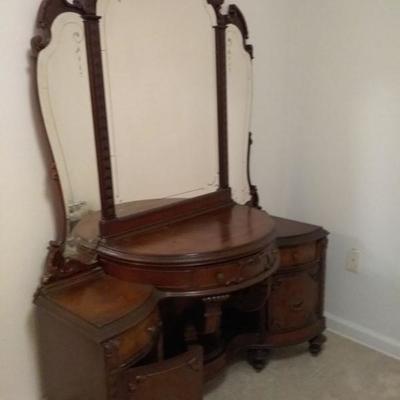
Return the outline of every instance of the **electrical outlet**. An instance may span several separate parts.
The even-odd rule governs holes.
[[[346,270],[353,273],[358,273],[359,271],[360,258],[361,252],[357,249],[353,249],[348,253],[346,265]]]

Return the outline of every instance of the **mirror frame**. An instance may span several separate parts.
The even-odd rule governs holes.
[[[150,226],[157,225],[198,214],[233,203],[229,181],[228,149],[227,80],[226,29],[229,24],[237,25],[243,37],[243,46],[253,59],[253,47],[247,43],[248,35],[247,25],[242,13],[236,5],[230,5],[226,14],[221,11],[225,0],[205,0],[215,11],[217,23],[214,27],[216,48],[216,57],[218,132],[219,188],[216,192],[180,201],[170,205],[123,217],[117,217],[114,193],[106,100],[100,33],[100,16],[96,14],[97,0],[75,0],[71,3],[66,0],[43,0],[38,14],[38,35],[32,39],[32,47],[35,55],[48,46],[51,40],[51,28],[54,21],[60,14],[70,12],[79,14],[83,18],[85,34],[93,118],[101,205],[100,236],[105,239],[116,235]],[[251,184],[249,160],[248,156],[248,174],[251,200],[249,205],[258,207],[258,196],[256,187]],[[54,159],[52,169],[56,171]],[[62,193],[60,181],[59,183],[60,194]],[[249,138],[249,156],[251,140]]]

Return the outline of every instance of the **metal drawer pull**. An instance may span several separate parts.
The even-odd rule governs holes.
[[[159,332],[159,327],[155,326],[152,326],[147,328],[147,331],[150,335],[152,339],[155,339],[157,336]]]
[[[298,261],[298,260],[301,255],[302,254],[298,251],[300,250],[293,250],[292,252],[292,256],[294,261]]]
[[[270,268],[274,267],[277,260],[279,256],[279,252],[280,253],[278,249],[274,249],[269,253],[267,255],[267,263],[269,268]]]
[[[295,311],[301,311],[303,308],[304,304],[304,300],[301,300],[291,305],[291,308]]]
[[[136,392],[138,385],[139,385],[148,379],[147,378],[146,376],[136,376],[135,378],[135,382],[130,382],[128,385],[128,390],[131,394],[132,393]]]
[[[187,362],[187,364],[191,369],[195,371],[199,371],[201,367],[200,368],[200,363],[198,359],[197,358],[193,358]]]
[[[221,272],[216,275],[216,279],[219,284],[224,284],[225,282],[225,274]]]

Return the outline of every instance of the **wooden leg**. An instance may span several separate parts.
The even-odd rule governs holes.
[[[199,339],[198,334],[196,327],[192,324],[191,325],[190,323],[185,326],[184,334],[185,342],[188,345],[192,345],[198,343]]]
[[[266,366],[268,363],[270,355],[270,348],[267,346],[263,345],[260,345],[256,346],[252,346],[248,348],[247,353],[247,359],[249,363],[257,372],[261,372]]]
[[[204,359],[206,363],[215,360],[215,358],[220,356],[224,351],[224,345],[221,332],[221,321],[224,303],[229,299],[230,295],[222,295],[218,296],[213,296],[202,299],[204,307],[203,321],[203,325],[199,332],[200,343],[203,347],[204,351]]]
[[[230,295],[223,295],[219,296],[215,296],[203,298],[204,310],[204,329],[202,334],[215,334],[219,333],[221,321],[222,311],[222,307],[225,302],[229,299]]]
[[[309,343],[309,349],[310,353],[314,356],[318,356],[321,352],[323,349],[323,345],[327,340],[326,336],[322,334],[321,334],[316,337],[310,340]]]

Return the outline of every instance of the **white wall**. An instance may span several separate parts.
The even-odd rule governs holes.
[[[239,0],[229,2],[239,5],[247,21],[250,35],[249,42],[255,46],[254,75],[254,100],[252,129],[254,137],[254,144],[252,156],[252,175],[254,183],[258,185],[263,206],[267,210],[278,215],[285,216],[289,185],[289,163],[291,158],[290,149],[291,132],[286,122],[289,110],[290,88],[287,80],[290,75],[288,40],[291,40],[290,15],[292,5],[299,1],[293,0]]]
[[[31,93],[31,61],[28,55],[29,44],[33,31],[34,20],[39,4],[39,0],[35,1],[1,1],[2,11],[0,17],[0,172],[0,321],[0,400],[31,400],[39,398],[39,383],[34,342],[34,329],[32,315],[32,298],[42,273],[47,242],[54,237],[54,224],[49,199],[49,191],[43,156],[38,138]]]
[[[400,272],[398,261],[400,215],[398,211],[400,200],[400,3],[395,1],[357,0],[315,1],[303,1],[303,6],[294,10],[295,19],[302,22],[295,25],[294,29],[300,73],[292,75],[293,98],[297,100],[296,113],[292,119],[293,141],[293,163],[291,169],[289,215],[322,222],[332,231],[332,244],[329,260],[327,306],[336,329],[348,329],[347,333],[400,357]],[[360,273],[356,275],[346,272],[344,268],[346,254],[353,247],[362,250]],[[347,327],[346,320],[360,326]]]
[[[396,267],[396,253],[400,243],[396,229],[400,218],[396,207],[400,202],[400,156],[400,3],[390,0],[237,0],[248,19],[252,42],[256,45],[254,130],[256,143],[254,155],[254,180],[259,184],[264,207],[273,213],[321,224],[332,232],[328,264],[327,309],[330,313],[332,326],[393,354],[400,350],[400,269]],[[38,138],[36,112],[32,98],[30,62],[28,48],[39,1],[4,2],[0,19],[0,130],[1,134],[0,157],[0,244],[0,314],[1,322],[0,345],[0,400],[39,400],[39,383],[35,350],[31,300],[42,272],[47,241],[55,237],[53,216],[42,144]],[[352,246],[362,250],[360,274],[354,275],[344,271],[345,254]]]
[[[400,358],[400,270],[398,261],[400,213],[400,71],[400,2],[391,0],[276,0],[257,2],[239,1],[248,18],[256,47],[256,89],[254,122],[257,144],[255,152],[255,180],[259,185],[264,207],[270,212],[297,219],[324,225],[332,233],[328,259],[327,310],[331,328]],[[352,247],[362,251],[359,275],[345,271],[346,256]]]

